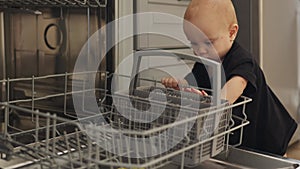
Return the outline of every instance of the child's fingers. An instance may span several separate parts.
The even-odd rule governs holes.
[[[178,87],[178,81],[176,79],[172,78],[170,80],[170,84],[172,88],[177,89]]]
[[[200,90],[193,88],[183,88],[183,91],[188,92],[190,92],[198,94],[204,96],[208,96],[208,95],[204,90]]]
[[[202,91],[198,90],[194,88],[191,88],[191,92],[198,94],[203,95]]]
[[[203,91],[198,90],[194,88],[183,88],[183,91],[188,92],[194,93],[197,94],[204,96],[208,96],[208,94],[202,90]]]
[[[178,84],[177,80],[171,77],[165,77],[161,79],[161,83],[166,87],[177,89],[180,89],[178,88]]]
[[[187,81],[183,79],[179,79],[178,82],[178,87],[181,88],[186,88],[188,86],[188,82]]]
[[[204,96],[208,96],[208,94],[203,90],[201,90],[201,92],[203,95]]]
[[[168,78],[166,81],[167,87],[174,88],[174,89],[178,88],[178,83],[176,79],[172,78]]]
[[[192,92],[191,89],[192,88],[182,88],[183,91],[188,92]]]

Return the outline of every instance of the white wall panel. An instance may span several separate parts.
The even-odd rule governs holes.
[[[298,82],[300,77],[298,73],[298,59],[297,49],[299,45],[297,41],[297,8],[298,0],[291,0],[287,1],[277,0],[264,0],[262,3],[262,28],[261,32],[262,48],[261,54],[262,66],[270,86],[277,95],[294,118],[299,118],[298,110],[299,104],[299,86]],[[298,138],[299,134],[296,135]]]

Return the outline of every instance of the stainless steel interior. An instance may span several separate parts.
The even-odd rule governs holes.
[[[0,27],[0,35],[1,57],[0,62],[1,66],[0,75],[2,79],[24,78],[67,73],[73,72],[74,66],[77,58],[82,48],[90,36],[106,24],[108,19],[107,14],[107,1],[81,1],[77,0],[73,1],[47,1],[30,0],[26,1],[1,1]],[[49,79],[36,81],[35,87],[43,90],[44,95],[50,94],[58,90],[63,91],[65,84],[63,79],[59,78],[53,78]],[[25,98],[32,97],[32,85],[24,82],[19,82],[11,85],[9,90],[12,90],[10,98]],[[42,107],[52,110],[57,106],[62,106],[61,100],[56,100],[51,102],[40,103]],[[1,86],[2,92],[1,91],[2,102],[7,100],[3,93],[9,89],[3,83]],[[105,58],[99,67],[99,71],[106,71]],[[104,45],[100,50],[104,51],[105,47]],[[104,85],[100,81],[98,85]],[[70,75],[68,78],[72,78]]]
[[[91,35],[102,27],[106,23],[105,18],[105,12],[98,8],[53,8],[23,9],[13,9],[9,8],[4,11],[5,54],[7,69],[7,76],[11,78],[38,76],[68,72],[72,72],[74,64],[81,49]],[[106,68],[100,67],[104,70]]]

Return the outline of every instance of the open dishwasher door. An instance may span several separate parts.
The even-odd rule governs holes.
[[[292,159],[285,158],[277,155],[269,155],[252,151],[239,149],[231,147],[230,147],[228,152],[225,152],[221,153],[215,157],[210,161],[222,164],[222,161],[224,165],[228,164],[234,166],[239,166],[242,168],[253,168],[260,169],[258,168],[265,169],[270,168],[276,169],[274,168],[283,169],[294,169],[299,168],[300,164],[300,161],[299,161]]]
[[[203,162],[198,166],[190,169],[299,169],[300,167],[300,161],[277,156],[262,154],[264,153],[259,153],[252,151],[244,150],[232,147],[229,147],[228,151],[227,152],[223,152],[212,158]],[[169,165],[162,168],[164,169],[179,168],[175,165]]]

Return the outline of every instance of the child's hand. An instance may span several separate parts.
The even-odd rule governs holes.
[[[186,80],[182,79],[184,80],[178,80],[174,78],[170,77],[165,77],[161,79],[161,83],[166,87],[168,88],[172,88],[178,90],[181,88],[185,88],[183,87],[188,85],[186,84],[188,84]]]
[[[200,90],[193,88],[184,88],[183,90],[187,92],[190,92],[198,94],[204,96],[208,96],[208,95],[204,90]]]
[[[187,88],[188,84],[186,80],[178,80],[174,78],[170,77],[166,77],[161,79],[161,83],[166,87],[168,88],[172,88],[177,90],[182,89],[183,91],[195,93],[203,96],[208,96],[208,94],[203,90],[201,90],[201,91],[194,88],[188,87]]]

